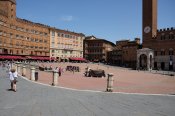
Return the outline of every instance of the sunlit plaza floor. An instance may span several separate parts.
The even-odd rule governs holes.
[[[91,69],[100,69],[105,70],[105,74],[112,73],[114,74],[114,81],[113,88],[114,92],[138,93],[153,94],[175,94],[175,76],[171,76],[159,74],[154,74],[150,72],[146,71],[139,71],[118,67],[114,67],[106,65],[101,64],[83,63],[40,63],[37,65],[50,67],[51,65],[54,69],[56,67],[60,67],[64,69],[64,71],[62,75],[58,78],[58,86],[63,87],[81,90],[106,91],[107,79],[107,75],[105,78],[87,77],[84,76],[85,69],[88,65]],[[39,75],[38,82],[50,85],[52,84],[53,77],[53,73],[50,72],[38,71]],[[80,72],[75,72],[65,71],[65,68],[70,65],[73,66],[79,66],[80,68]],[[30,69],[27,69],[27,73],[25,77],[30,78]]]

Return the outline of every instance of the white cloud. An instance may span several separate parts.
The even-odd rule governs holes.
[[[69,22],[73,20],[73,16],[63,16],[59,19],[66,22]]]

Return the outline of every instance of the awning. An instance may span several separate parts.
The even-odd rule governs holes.
[[[4,55],[0,55],[0,59],[6,59],[10,60],[8,59],[13,60],[11,59],[16,60],[21,60],[26,59],[24,57],[20,56],[14,56]]]
[[[50,60],[56,60],[56,58],[54,57],[50,57]]]
[[[72,60],[77,61],[86,61],[86,59],[81,57],[71,57],[68,59]]]
[[[28,59],[37,60],[55,60],[55,58],[53,57],[50,58],[50,57],[37,56],[27,56]]]

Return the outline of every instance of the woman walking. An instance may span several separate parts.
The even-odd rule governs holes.
[[[12,71],[12,72],[14,79],[13,83],[14,91],[15,93],[17,90],[17,86],[16,88],[17,84],[16,86],[18,76],[17,72],[14,68]]]
[[[18,79],[17,75],[18,75],[16,70],[15,69],[11,69],[11,72],[10,70],[9,74],[11,85],[11,91],[12,89],[15,93],[17,90],[16,84],[17,82],[17,77]]]

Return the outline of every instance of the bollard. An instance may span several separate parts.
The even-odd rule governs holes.
[[[12,62],[10,68],[11,69],[15,67],[15,66]]]
[[[15,68],[18,73],[18,65],[21,63],[17,62],[15,64]]]
[[[22,69],[22,76],[26,76],[26,66],[23,66]]]
[[[54,70],[56,71],[53,71],[53,79],[52,86],[57,86],[58,84],[58,71]]]
[[[20,74],[22,75],[23,68],[23,64],[21,64],[20,67]]]
[[[17,70],[17,64],[14,64],[14,67],[11,68],[15,68],[16,72]]]
[[[31,69],[30,80],[35,81],[35,67],[31,67]]]
[[[18,74],[21,74],[21,65],[19,64],[17,64],[17,70]]]
[[[114,74],[110,73],[108,75],[107,83],[107,87],[106,91],[109,92],[113,92],[113,84],[114,78],[113,80],[113,75]]]

